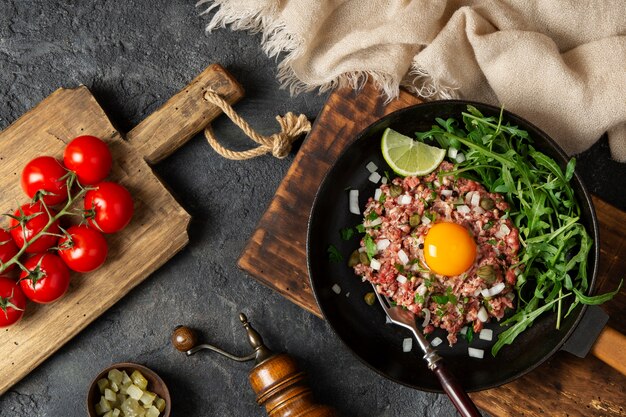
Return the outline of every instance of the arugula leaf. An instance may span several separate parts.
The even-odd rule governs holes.
[[[342,262],[343,260],[343,256],[335,246],[331,244],[329,246],[327,250],[330,262]]]
[[[519,230],[520,249],[518,266],[523,268],[516,281],[517,305],[515,314],[503,323],[513,326],[501,334],[492,352],[494,356],[503,345],[510,343],[540,315],[552,311],[557,315],[557,327],[562,317],[565,297],[572,295],[565,317],[580,303],[594,304],[603,302],[614,296],[615,292],[593,296],[585,296],[589,286],[588,280],[587,259],[594,242],[580,221],[581,210],[570,182],[575,174],[576,159],[571,159],[563,169],[556,161],[534,148],[532,139],[527,132],[503,120],[503,108],[498,116],[486,116],[473,106],[467,106],[467,111],[461,114],[461,119],[435,119],[436,123],[429,131],[415,133],[418,141],[435,141],[444,149],[454,147],[466,156],[465,162],[455,164],[455,170],[447,174],[454,177],[464,177],[480,182],[491,192],[501,193],[509,206],[501,219],[509,218]],[[495,246],[496,241],[492,239],[487,242]],[[487,231],[491,226],[488,222],[484,227]]]

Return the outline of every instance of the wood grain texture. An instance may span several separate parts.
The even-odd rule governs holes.
[[[170,99],[161,107],[129,132],[125,137],[130,141],[139,153],[143,155],[148,163],[153,164],[168,156],[194,136],[222,112],[218,107],[207,102],[204,98],[204,93],[208,88],[217,93],[229,103],[233,104],[244,96],[243,87],[222,67],[218,64],[212,64],[199,75],[186,87]]]
[[[321,317],[310,287],[306,265],[306,236],[308,219],[315,193],[324,175],[346,145],[350,143],[356,134],[380,117],[393,111],[420,102],[416,97],[402,91],[400,97],[385,106],[372,85],[367,84],[359,94],[348,89],[338,90],[332,93],[264,215],[239,260],[239,266],[258,280],[307,310]],[[527,375],[499,388],[470,394],[477,405],[494,416],[625,416],[626,377],[592,356],[582,359],[563,352],[555,355],[552,359]],[[593,198],[600,224],[601,246],[601,258],[597,291],[602,292],[615,289],[621,278],[626,276],[626,214],[599,199]],[[622,334],[626,334],[626,287],[603,308],[610,314],[609,325]]]
[[[0,330],[0,395],[67,342],[80,331],[183,248],[188,242],[187,229],[190,217],[153,173],[145,159],[164,156],[182,143],[181,139],[197,132],[203,128],[203,121],[211,117],[202,109],[202,117],[197,117],[196,110],[206,104],[201,95],[185,100],[186,113],[171,112],[167,104],[148,119],[149,123],[134,133],[132,142],[126,141],[114,128],[104,112],[86,87],[73,89],[59,89],[0,133],[0,214],[11,211],[28,200],[20,187],[20,175],[25,164],[35,156],[50,155],[61,159],[66,142],[79,135],[88,134],[102,138],[110,147],[114,162],[110,179],[126,186],[134,197],[135,213],[129,226],[122,232],[106,236],[110,251],[104,268],[88,274],[73,273],[69,290],[62,299],[50,305],[40,305],[29,303],[22,321],[14,327]],[[195,79],[190,90],[206,88],[211,84],[200,85]],[[210,68],[203,73],[203,82],[211,83]],[[172,128],[180,129],[180,136],[176,135]],[[180,102],[176,99],[170,104],[176,106]],[[159,136],[159,132],[166,132],[168,136]],[[159,144],[153,148],[152,141]]]

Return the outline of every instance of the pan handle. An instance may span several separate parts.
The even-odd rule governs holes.
[[[481,417],[480,413],[471,399],[455,377],[449,371],[445,365],[443,360],[439,360],[434,365],[432,369],[437,376],[440,382],[442,387],[462,417]]]
[[[591,351],[592,354],[604,362],[624,375],[626,375],[626,336],[612,328],[607,326],[601,332]]]

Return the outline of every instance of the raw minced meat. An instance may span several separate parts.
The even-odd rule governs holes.
[[[381,184],[379,200],[370,197],[364,212],[365,237],[361,241],[362,252],[369,250],[373,262],[360,262],[353,267],[356,274],[376,285],[377,291],[420,316],[426,316],[424,309],[430,310],[430,321],[423,330],[427,335],[437,327],[447,330],[449,345],[456,343],[458,330],[470,323],[475,332],[480,332],[484,323],[479,317],[481,308],[485,308],[487,321],[492,317],[499,320],[504,316],[506,307],[513,308],[514,288],[517,273],[523,268],[518,264],[519,232],[507,215],[508,205],[501,194],[490,193],[480,184],[472,180],[443,174],[453,169],[453,164],[444,161],[436,171],[425,177],[394,178],[390,184]],[[452,276],[438,275],[428,268],[424,258],[424,239],[430,229],[439,222],[457,223],[467,228],[477,245],[476,258],[470,268],[460,275]]]

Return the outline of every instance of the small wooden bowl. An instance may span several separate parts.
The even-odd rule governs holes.
[[[114,364],[106,368],[99,373],[91,383],[87,396],[87,409],[89,417],[98,417],[95,411],[95,405],[100,399],[101,394],[98,388],[97,381],[102,378],[106,378],[109,371],[113,369],[117,369],[121,371],[126,371],[129,376],[135,370],[140,371],[144,376],[148,382],[148,390],[152,391],[165,400],[166,405],[164,410],[159,417],[169,417],[171,410],[171,400],[168,388],[162,379],[155,372],[148,368],[139,364],[123,362]]]

